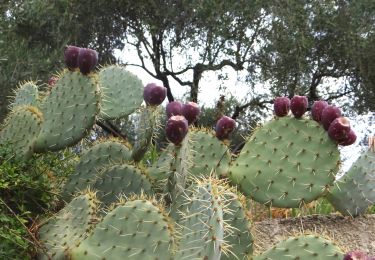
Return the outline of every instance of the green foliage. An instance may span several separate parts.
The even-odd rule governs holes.
[[[0,151],[0,259],[29,259],[35,250],[35,245],[25,226],[30,226],[37,217],[43,214],[49,209],[54,207],[57,196],[57,188],[58,184],[64,176],[70,174],[72,169],[71,165],[72,154],[66,151],[59,153],[51,154],[35,157],[28,161],[19,161],[10,155],[11,151],[5,146],[1,146]]]

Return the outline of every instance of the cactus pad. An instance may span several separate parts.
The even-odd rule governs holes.
[[[100,173],[100,177],[96,178],[96,183],[94,184],[93,189],[98,191],[97,194],[98,199],[103,203],[108,206],[112,203],[116,201],[123,195],[128,197],[128,196],[136,194],[139,195],[143,194],[152,195],[152,190],[151,185],[149,181],[143,173],[137,168],[131,165],[116,165],[106,168]]]
[[[345,215],[350,215],[354,217],[365,213],[369,206],[375,204],[375,152],[370,149],[361,155],[344,176],[338,180],[335,187],[330,192],[327,197],[331,204],[340,212]]]
[[[289,117],[277,118],[257,129],[245,145],[239,156],[230,169],[229,177],[233,183],[237,184],[242,192],[259,202],[276,207],[288,207],[292,208],[299,207],[321,196],[334,181],[339,165],[339,152],[336,145],[328,136],[322,127],[314,121],[305,119],[300,120]]]
[[[100,70],[99,75],[99,80],[102,93],[101,108],[100,115],[105,119],[111,119],[124,117],[134,112],[141,104],[143,100],[143,86],[142,82],[138,77],[119,66],[109,66]]]
[[[81,157],[79,162],[76,166],[75,173],[70,175],[63,189],[63,198],[68,201],[69,201],[73,194],[78,191],[83,190],[90,186],[93,186],[95,182],[99,172],[102,168],[112,164],[118,164],[129,161],[131,158],[131,153],[128,147],[119,142],[112,140],[105,140],[107,141],[102,141],[85,151]]]
[[[313,259],[320,260],[343,260],[343,254],[341,250],[335,245],[330,241],[322,238],[318,236],[310,235],[294,237],[292,237],[286,240],[280,242],[272,248],[266,251],[260,255],[253,258],[255,260],[269,260],[273,259],[284,260],[296,259],[303,260],[309,260]]]
[[[96,115],[98,111],[98,103],[99,97],[97,89],[97,85],[92,77],[85,76],[78,72],[73,72],[65,71],[61,76],[52,89],[50,94],[45,98],[42,111],[44,116],[44,120],[40,134],[36,142],[36,151],[41,152],[48,150],[58,150],[75,144],[81,140],[88,132],[94,124]]]
[[[0,145],[9,145],[11,149],[14,153],[16,157],[22,160],[26,160],[31,157],[33,152],[34,144],[36,138],[39,134],[41,126],[43,119],[41,112],[37,108],[30,106],[21,106],[16,109],[10,113],[1,128],[0,135]]]
[[[13,103],[11,105],[12,109],[16,108],[18,106],[32,106],[37,107],[38,105],[38,101],[39,97],[38,88],[34,82],[27,82],[23,84],[19,86],[19,88],[15,90],[15,94]]]
[[[173,144],[169,144],[161,153],[157,161],[152,165],[148,168],[147,174],[151,180],[165,184],[165,183],[172,171],[171,172],[174,162],[174,146]]]
[[[55,216],[48,220],[39,230],[39,237],[47,252],[49,257],[41,253],[39,259],[67,259],[67,257],[69,250],[84,239],[86,235],[92,227],[96,216],[97,206],[97,202],[94,194],[89,192],[89,193],[79,196],[75,198]]]
[[[172,259],[172,249],[174,245],[173,228],[169,222],[168,218],[158,206],[147,200],[135,200],[133,201],[128,201],[123,205],[119,206],[105,216],[101,223],[98,224],[91,235],[72,251],[72,260],[111,259],[121,259],[164,260]]]

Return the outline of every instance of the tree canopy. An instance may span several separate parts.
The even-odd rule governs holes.
[[[138,56],[139,62],[127,65],[140,67],[167,87],[169,101],[175,100],[169,84],[172,79],[190,88],[189,99],[197,102],[201,79],[207,71],[221,71],[225,66],[247,74],[248,88],[256,94],[244,104],[237,104],[232,115],[236,117],[248,108],[263,110],[277,95],[307,94],[312,101],[317,99],[336,100],[344,97],[359,113],[375,109],[375,44],[375,2],[370,0],[276,1],[177,0],[98,1],[61,0],[57,1],[37,0],[33,1],[18,0],[3,2],[0,6],[1,17],[0,22],[0,119],[4,116],[7,97],[20,80],[39,79],[42,83],[55,71],[62,67],[62,53],[65,45],[70,44],[93,47],[98,50],[101,64],[115,61],[114,50],[130,47]],[[254,85],[263,84],[267,94],[257,95]],[[338,85],[330,82],[335,79],[340,80]]]

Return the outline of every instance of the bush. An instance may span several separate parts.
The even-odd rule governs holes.
[[[39,216],[46,213],[49,209],[54,208],[57,197],[57,192],[59,185],[64,179],[69,174],[73,171],[72,154],[67,151],[58,153],[50,154],[37,155],[32,159],[26,162],[17,161],[9,156],[10,152],[6,147],[1,147],[0,150],[0,259],[30,259],[34,253],[36,246],[31,235],[32,232],[27,230]]]

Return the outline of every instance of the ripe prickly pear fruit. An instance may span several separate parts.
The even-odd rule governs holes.
[[[354,144],[357,138],[357,137],[354,131],[352,130],[354,129],[350,129],[350,130],[347,135],[345,139],[341,142],[339,144],[343,146],[348,146]]]
[[[188,121],[188,123],[189,125],[195,122],[198,118],[200,113],[200,109],[197,103],[193,102],[188,102],[182,106],[182,114]]]
[[[169,141],[176,145],[178,145],[182,142],[188,131],[188,122],[184,116],[176,115],[178,116],[171,116],[168,120],[166,126],[166,136]]]
[[[98,62],[98,53],[94,50],[86,48],[81,48],[78,55],[78,66],[82,74],[86,74],[85,75],[91,72],[96,66]]]
[[[78,58],[79,52],[81,48],[74,46],[67,46],[64,52],[64,58],[66,66],[71,70],[78,68]]]
[[[318,121],[316,122],[321,122],[321,118],[322,112],[328,105],[329,104],[325,101],[321,100],[314,102],[311,108],[311,113],[313,120]]]
[[[170,118],[172,116],[178,115],[182,115],[182,108],[183,104],[181,102],[177,101],[173,101],[173,102],[168,103],[166,107],[166,113],[168,118]]]
[[[350,130],[350,122],[347,118],[343,117],[340,117],[333,120],[329,127],[328,132],[329,137],[339,143],[342,142],[347,139],[347,136]]]
[[[216,133],[216,137],[221,140],[228,138],[229,134],[233,131],[236,125],[236,124],[235,120],[227,116],[222,116],[217,122],[215,129]]]
[[[321,121],[323,126],[325,130],[328,130],[330,125],[332,122],[332,121],[341,116],[341,110],[337,107],[329,105],[327,107],[323,109],[321,116]]]
[[[290,101],[288,97],[277,97],[274,102],[274,112],[276,116],[281,117],[285,116],[289,113],[290,107]]]
[[[308,102],[307,98],[308,97],[295,95],[291,100],[291,102],[290,107],[293,114],[296,118],[301,118],[302,116],[306,111],[308,106]]]
[[[160,105],[164,100],[166,98],[167,90],[165,87],[156,85],[155,83],[148,83],[144,88],[143,96],[145,101],[147,105],[156,106]]]
[[[368,257],[366,253],[358,250],[354,251],[352,251],[347,253],[347,254],[344,255],[344,259],[342,260],[368,260]]]

